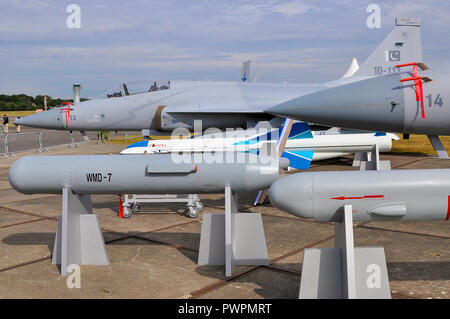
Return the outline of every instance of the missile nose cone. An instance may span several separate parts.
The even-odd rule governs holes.
[[[49,194],[60,193],[63,184],[67,184],[71,176],[71,162],[55,162],[52,156],[25,156],[15,161],[11,166],[8,173],[9,184],[17,191],[24,194],[47,193]],[[74,162],[78,161],[74,155]]]
[[[400,81],[400,74],[386,76],[382,76],[340,85],[296,98],[280,104],[266,110],[267,113],[298,120],[306,121],[323,125],[367,130],[402,131],[404,120],[404,94]]]
[[[44,111],[45,112],[36,113],[14,121],[13,124],[18,125],[48,129],[60,129],[65,128],[60,116],[60,111],[56,109],[52,110]]]
[[[10,185],[16,190],[22,193],[26,193],[26,188],[24,183],[26,183],[27,178],[26,174],[27,158],[26,157],[22,158],[21,158],[13,163],[9,170],[8,177]]]
[[[273,183],[269,190],[269,197],[273,206],[298,217],[307,218],[313,218],[312,199],[312,174],[307,172],[308,173],[301,173],[288,176],[280,179]]]

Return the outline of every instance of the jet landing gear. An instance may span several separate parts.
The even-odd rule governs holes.
[[[204,206],[201,202],[197,194],[179,195],[173,195],[169,194],[165,195],[124,195],[124,200],[122,204],[123,212],[122,214],[123,218],[130,218],[132,214],[140,211],[141,207],[139,203],[168,203],[177,202],[186,203],[186,208],[184,214],[191,218],[195,218],[199,216],[199,212],[203,210]]]

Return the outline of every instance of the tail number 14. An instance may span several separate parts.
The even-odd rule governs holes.
[[[434,100],[434,104],[432,94],[427,95],[426,97],[428,100],[429,107],[432,107],[432,105],[439,105],[437,106],[442,107],[443,105],[443,100],[439,93],[438,93]]]

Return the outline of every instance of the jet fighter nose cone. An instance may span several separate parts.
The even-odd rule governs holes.
[[[13,122],[14,125],[26,125],[24,124],[25,122],[23,118],[19,119],[17,119],[14,121]]]
[[[22,125],[32,127],[48,129],[64,129],[64,124],[61,118],[60,114],[61,112],[57,109],[52,109],[44,112],[36,113],[14,121],[13,124],[18,125]]]

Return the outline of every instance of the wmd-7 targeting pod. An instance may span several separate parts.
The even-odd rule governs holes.
[[[264,157],[246,153],[246,161],[219,163],[204,160],[196,163],[193,155],[189,155],[192,161],[178,163],[174,162],[171,154],[158,154],[156,155],[135,155],[131,156],[115,155],[59,156],[27,156],[16,161],[9,170],[9,182],[15,190],[25,194],[45,193],[52,194],[61,194],[62,188],[69,188],[76,194],[176,194],[199,193],[219,193],[224,191],[225,186],[229,186],[236,192],[257,190],[269,187],[279,176],[280,160],[275,157]]]
[[[330,172],[308,172],[291,175],[274,182],[269,191],[269,196],[272,204],[276,207],[296,216],[313,219],[318,222],[340,221],[343,205],[352,205],[354,221],[375,221],[379,220],[398,221],[448,220],[450,216],[450,169],[431,169],[427,170],[362,171]]]

